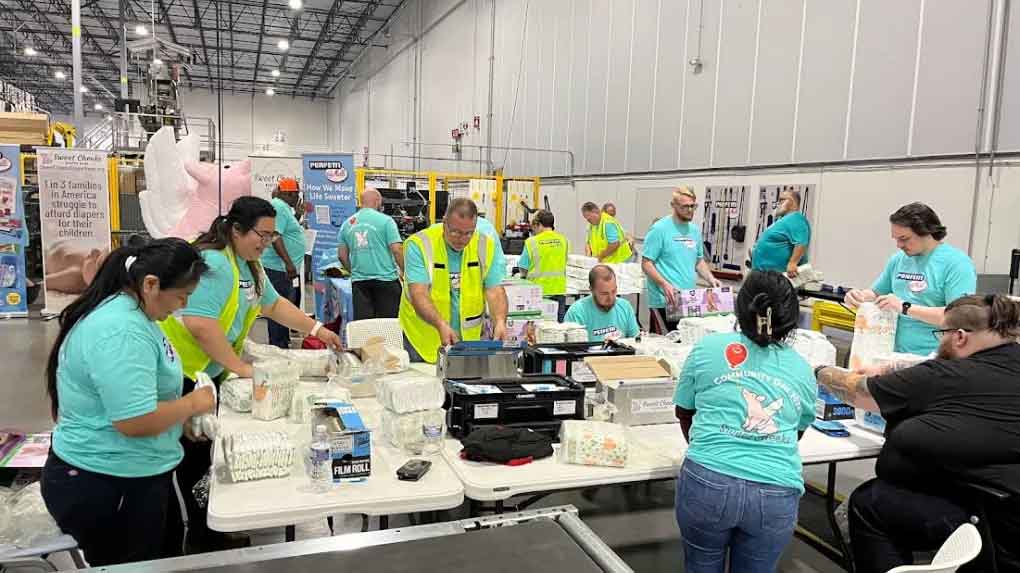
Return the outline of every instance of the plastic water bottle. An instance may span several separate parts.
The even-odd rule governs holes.
[[[310,466],[309,471],[313,489],[318,492],[328,492],[333,486],[332,474],[332,465],[331,448],[326,425],[316,425],[313,441],[310,445]]]
[[[422,453],[425,455],[434,455],[440,452],[442,445],[442,430],[443,426],[441,417],[434,417],[437,419],[430,419],[427,415],[423,420],[423,440]]]

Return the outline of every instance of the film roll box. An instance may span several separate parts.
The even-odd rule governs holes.
[[[327,400],[317,402],[312,412],[311,428],[313,432],[317,425],[326,425],[330,440],[332,459],[332,471],[334,484],[349,480],[359,481],[371,475],[371,435],[356,408],[348,402]]]

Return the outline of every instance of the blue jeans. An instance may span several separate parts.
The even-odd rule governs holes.
[[[801,491],[793,488],[744,480],[713,471],[687,458],[679,472],[676,489],[676,516],[683,539],[685,558],[685,571],[692,573],[724,573],[728,551],[731,571],[743,573],[774,572],[781,556],[792,537],[796,524]]]
[[[266,275],[270,282],[281,298],[283,298],[293,303],[297,306],[297,298],[300,294],[300,289],[295,289],[292,280],[288,278],[286,271],[279,271],[272,269],[264,268]],[[271,345],[286,349],[290,348],[290,329],[267,318],[268,338]]]

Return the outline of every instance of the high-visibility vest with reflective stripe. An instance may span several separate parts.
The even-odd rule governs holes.
[[[211,362],[211,358],[206,354],[192,334],[177,317],[172,315],[158,324],[181,358],[184,376],[192,380],[196,379],[197,373],[205,370]],[[221,251],[230,262],[233,273],[233,288],[218,318],[219,325],[225,335],[229,333],[239,308],[240,286],[239,288],[240,272],[232,249],[228,248]],[[234,352],[240,355],[245,340],[260,311],[260,305],[252,305],[244,319],[243,326],[239,336],[233,345]]]
[[[565,236],[552,230],[546,230],[541,233],[528,239],[525,243],[531,265],[528,270],[527,279],[542,286],[544,296],[562,295],[566,293],[566,270],[569,245]]]
[[[475,232],[461,255],[459,299],[460,329],[460,339],[465,341],[480,340],[485,309],[484,281],[495,254],[495,242],[484,233]],[[452,310],[451,278],[442,223],[438,223],[409,237],[404,244],[405,258],[410,244],[416,245],[422,253],[426,270],[430,275],[429,295],[441,318],[450,323]],[[422,358],[431,363],[436,362],[441,341],[438,330],[433,326],[418,316],[411,301],[410,289],[405,283],[399,309],[399,319],[401,327],[411,344]]]
[[[599,261],[605,263],[615,263],[627,261],[632,256],[632,251],[628,242],[622,226],[615,218],[602,211],[599,224],[593,228],[590,226],[588,234],[589,247],[593,257],[597,257],[610,245],[607,239],[606,230],[608,226],[616,226],[618,234],[620,246],[614,253],[605,259]]]

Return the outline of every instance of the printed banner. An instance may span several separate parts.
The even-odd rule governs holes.
[[[303,163],[301,157],[280,157],[258,156],[248,156],[251,163],[252,195],[269,200],[280,178],[293,178],[297,180],[300,186],[303,176]]]
[[[45,302],[44,315],[58,313],[83,292],[93,279],[111,247],[107,152],[92,150],[38,148],[38,169],[40,196],[40,212],[45,290]]]
[[[27,316],[27,296],[26,271],[24,247],[28,245],[28,233],[25,221],[25,212],[21,187],[20,168],[20,151],[18,145],[0,145],[0,317],[7,318]]]
[[[304,192],[307,228],[315,231],[315,241],[312,248],[312,276],[314,281],[316,318],[324,322],[327,315],[324,308],[326,289],[326,278],[323,271],[327,268],[340,268],[337,252],[339,230],[344,220],[356,211],[353,158],[352,154],[304,154],[302,158],[303,166],[302,188]]]

